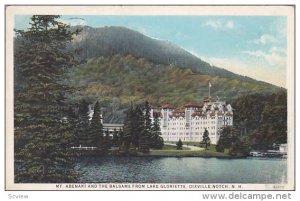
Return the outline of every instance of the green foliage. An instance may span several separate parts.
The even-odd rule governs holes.
[[[278,144],[287,143],[287,94],[288,93],[284,92],[277,93],[266,95],[261,94],[245,95],[232,100],[232,105],[235,110],[234,117],[234,123],[238,130],[245,130],[248,131],[240,134],[249,136],[253,149],[267,149],[273,145],[274,143]]]
[[[155,116],[157,117],[154,117],[154,121],[152,127],[151,145],[151,148],[160,149],[162,149],[164,145],[164,141],[162,137],[161,136],[160,125],[159,121],[159,117]]]
[[[231,148],[234,143],[235,143],[238,138],[236,130],[231,126],[225,126],[221,128],[220,135],[217,146],[216,147],[216,151],[219,152],[224,152],[225,148]]]
[[[114,129],[113,133],[112,144],[113,146],[117,146],[120,144],[118,144],[120,132],[119,135],[116,129]]]
[[[15,119],[15,139],[16,143],[15,152],[15,183],[47,183],[76,182],[76,175],[73,169],[73,162],[70,158],[66,156],[66,151],[72,143],[73,139],[72,126],[72,121],[67,121],[65,118],[70,115],[65,99],[65,94],[71,92],[71,88],[62,81],[67,79],[66,74],[71,67],[76,63],[73,58],[73,53],[66,51],[66,46],[71,40],[75,32],[70,31],[68,26],[58,21],[59,16],[47,15],[35,15],[31,17],[30,28],[26,31],[16,30],[17,38],[19,45],[14,55],[15,67],[25,80],[26,85],[22,88],[16,88],[14,109]]]
[[[145,153],[149,153],[150,148],[151,144],[151,140],[152,134],[151,130],[152,124],[150,116],[150,106],[148,101],[145,102],[144,113],[144,126],[143,130],[141,130],[139,141],[139,151]]]
[[[232,126],[227,126],[223,127],[220,133],[220,137],[218,143],[215,148],[217,152],[224,152],[226,147],[228,150],[229,148],[229,154],[233,156],[235,156],[240,155],[245,156],[249,155],[251,148],[251,144],[250,140],[248,136],[239,136],[236,129]]]
[[[163,139],[161,136],[158,118],[154,118],[153,124],[150,116],[150,112],[151,108],[150,107],[149,102],[146,101],[143,109],[139,106],[134,107],[131,105],[126,114],[126,118],[124,122],[124,134],[119,141],[120,147],[119,145],[121,151],[128,153],[130,147],[134,151],[138,150],[140,152],[149,153],[150,148],[162,149],[164,144]]]
[[[223,143],[218,142],[218,144],[217,144],[215,149],[216,149],[217,152],[224,152],[225,151],[225,147]]]
[[[105,136],[103,144],[104,151],[105,149],[106,151],[111,148],[112,144],[112,141],[109,134],[109,130],[107,129],[105,132]]]
[[[121,150],[127,153],[128,151],[129,150],[133,135],[132,132],[135,128],[134,115],[134,109],[132,105],[131,106],[128,110],[126,114],[126,117],[124,123],[123,131],[122,136],[122,140],[120,144],[120,150]]]
[[[202,73],[194,73],[189,69],[183,69],[173,65],[165,65],[153,63],[143,58],[138,58],[131,55],[123,56],[115,55],[110,57],[102,57],[90,59],[78,67],[72,74],[72,85],[81,89],[73,99],[79,99],[86,98],[91,101],[94,101],[101,97],[101,104],[105,109],[105,122],[122,122],[125,118],[125,113],[130,104],[141,105],[147,100],[154,105],[158,105],[162,103],[169,103],[175,105],[180,105],[190,101],[200,101],[208,95],[208,91],[207,84],[209,80],[212,82],[211,94],[212,98],[217,96],[226,100],[229,97],[236,97],[242,94],[251,94],[256,92],[264,93],[281,90],[270,85],[260,84],[253,82],[242,81],[216,76],[206,75]]]
[[[239,148],[239,152],[243,155],[247,155],[246,156],[250,154],[251,148],[251,144],[250,140],[248,136],[244,136],[240,138]]]
[[[141,107],[140,106],[136,106],[133,112],[134,112],[133,117],[132,137],[131,139],[134,147],[134,148],[138,148],[139,147],[140,137],[143,132],[144,132],[145,122],[143,111]]]
[[[238,139],[238,134],[236,128],[232,126],[225,126],[221,128],[220,137],[218,143],[218,144],[222,144],[224,147],[225,148],[230,148],[234,142],[235,143]]]
[[[83,27],[82,35],[78,37],[78,39],[73,41],[73,46],[82,48],[82,56],[84,59],[95,58],[103,56],[108,56],[121,55],[125,56],[129,53],[137,57],[144,58],[139,61],[141,66],[147,64],[146,60],[151,61],[154,63],[172,67],[176,65],[182,69],[188,69],[185,73],[199,73],[205,75],[210,75],[214,77],[221,77],[228,78],[237,84],[241,82],[250,82],[255,83],[258,89],[262,85],[272,85],[255,80],[245,76],[235,74],[227,70],[213,66],[174,44],[167,41],[153,39],[133,30],[131,30],[125,27],[111,26],[108,27],[95,28],[91,27]],[[237,91],[234,87],[232,90]]]
[[[176,149],[178,150],[182,150],[182,146],[183,144],[180,138],[179,140],[176,144]]]
[[[83,146],[88,146],[89,142],[89,136],[90,132],[89,127],[89,118],[88,114],[89,110],[89,105],[84,98],[80,103],[79,105],[78,114],[76,122],[76,125],[75,130],[76,128],[75,135],[75,142],[76,146],[82,145]]]
[[[94,110],[93,117],[92,117],[89,129],[87,145],[91,146],[99,147],[100,148],[103,142],[103,126],[101,120],[101,111],[99,102],[97,101],[94,106]]]
[[[122,144],[124,140],[124,133],[122,129],[120,129],[118,133],[118,141],[117,146],[118,144],[120,151],[122,148],[121,149],[122,145]]]
[[[205,127],[205,130],[203,134],[202,141],[202,142],[205,146],[205,148],[206,150],[209,145],[210,147],[210,142],[209,133],[207,129]]]

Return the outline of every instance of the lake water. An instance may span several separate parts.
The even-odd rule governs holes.
[[[169,157],[89,157],[81,158],[77,163],[76,170],[82,174],[79,182],[92,183],[92,182],[101,183],[142,183],[278,183],[287,182],[287,160],[279,158],[255,158],[233,159],[202,158],[198,157],[187,157],[183,158]]]

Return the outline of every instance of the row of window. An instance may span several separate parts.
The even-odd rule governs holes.
[[[191,126],[192,127],[186,126],[178,127],[178,126],[176,127],[169,127],[168,130],[187,130],[191,129],[189,128],[198,130],[201,129],[206,129],[204,128],[209,129],[214,129],[217,127],[215,126],[201,126],[197,127]],[[219,125],[218,127],[220,127]]]
[[[171,138],[166,138],[167,141],[178,141],[180,139],[183,141],[198,141],[198,142],[202,141],[202,138],[200,137],[190,137],[192,138],[186,137],[169,137]],[[215,142],[213,141],[215,141],[215,137],[211,137],[211,141]]]
[[[216,124],[216,122],[214,121],[206,121],[202,122],[192,122],[189,124],[194,125],[209,124]],[[186,122],[176,122],[172,123],[168,123],[169,126],[174,125],[186,125]],[[222,123],[220,120],[219,123]]]
[[[205,117],[207,116],[201,117],[197,116],[191,119],[196,120],[202,120],[211,119],[215,119],[215,116]],[[185,120],[185,117],[179,117],[178,120]],[[217,117],[219,118],[217,119],[223,119],[224,116],[222,115]],[[166,116],[162,119],[168,119],[170,118],[166,118],[168,117]],[[189,115],[186,115],[186,117],[189,117]],[[226,117],[227,119],[232,117]]]
[[[185,135],[189,135],[189,133],[184,133],[180,132],[182,133],[171,133],[169,134],[174,136],[175,135],[182,135],[180,136]],[[202,137],[203,133],[204,132],[192,132],[191,135],[201,135]],[[216,133],[215,132],[211,132],[211,133],[208,134],[210,135],[216,135]],[[161,135],[165,136],[168,136],[168,133],[164,133]]]

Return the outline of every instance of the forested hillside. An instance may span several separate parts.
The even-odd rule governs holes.
[[[77,95],[71,98],[75,101],[84,98],[91,102],[99,99],[105,113],[105,120],[109,122],[121,122],[124,117],[124,111],[131,103],[140,104],[147,100],[152,104],[157,105],[164,103],[170,103],[176,105],[180,105],[190,101],[200,102],[204,97],[208,96],[208,82],[212,82],[211,92],[211,96],[223,98],[228,100],[243,94],[259,93],[268,94],[278,91],[283,91],[279,88],[273,87],[270,85],[263,85],[251,82],[242,82],[236,79],[232,79],[216,76],[204,75],[197,73],[193,73],[191,69],[182,69],[174,65],[165,65],[152,63],[143,58],[137,58],[131,55],[124,56],[118,55],[108,57],[102,57],[91,59],[77,67],[71,74],[72,84],[77,90]]]
[[[234,109],[234,125],[235,127],[241,135],[250,135],[254,148],[261,149],[266,149],[274,143],[279,144],[287,142],[287,93],[283,91],[278,93],[270,94],[258,94],[260,93],[253,94],[243,95],[239,97],[235,98],[231,101]]]
[[[113,56],[118,54],[125,56],[130,54],[138,58],[144,58],[156,64],[169,65],[175,65],[180,68],[186,68],[190,69],[194,72],[204,75],[218,76],[242,81],[253,82],[259,84],[272,86],[271,84],[233,73],[225,69],[221,66],[215,67],[195,56],[189,52],[175,44],[169,41],[155,39],[144,35],[136,31],[123,27],[118,27],[114,26],[95,28],[86,26],[79,28],[83,30],[73,41],[71,48],[76,49],[80,49],[80,58],[83,59],[96,58],[102,56]]]

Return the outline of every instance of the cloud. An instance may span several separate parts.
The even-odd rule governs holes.
[[[263,51],[259,50],[255,51],[243,51],[243,53],[259,58],[264,59],[269,65],[274,66],[286,66],[286,50],[282,48],[275,47],[271,47],[268,52]]]
[[[265,34],[260,37],[260,38],[253,41],[255,44],[262,44],[264,45],[268,43],[276,43],[277,41],[277,40],[274,36],[267,34]]]
[[[234,23],[231,19],[230,21],[227,21],[226,26],[227,28],[232,29],[235,27]]]
[[[284,67],[279,68],[275,70],[273,69],[275,68],[266,68],[265,63],[263,62],[255,62],[242,58],[236,59],[238,58],[232,58],[212,57],[208,57],[202,56],[201,59],[211,64],[212,65],[223,68],[240,75],[247,76],[253,78],[257,80],[261,80],[278,86],[285,87],[286,87],[286,71]]]
[[[273,32],[277,34],[278,34],[278,36],[284,39],[287,37],[287,21],[286,17],[280,17],[282,18],[278,18],[278,19],[273,21],[272,27],[274,27]]]
[[[216,30],[219,29],[234,29],[235,27],[235,25],[233,21],[231,20],[223,20],[220,19],[216,20],[209,20],[207,21],[202,25],[207,26],[208,26]]]
[[[60,22],[67,24],[71,26],[86,26],[87,24],[86,20],[82,18],[67,18],[65,19],[61,19],[58,21],[62,21]]]

